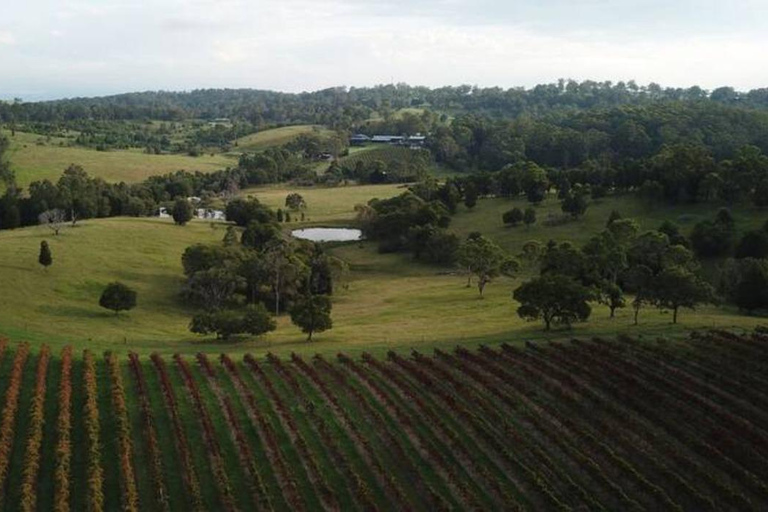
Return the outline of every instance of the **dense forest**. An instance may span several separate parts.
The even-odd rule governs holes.
[[[369,118],[371,113],[410,107],[426,107],[451,114],[476,113],[502,118],[515,118],[526,115],[539,116],[555,111],[569,111],[630,105],[646,105],[662,101],[708,102],[761,109],[768,108],[768,89],[758,89],[747,92],[738,92],[729,87],[721,87],[710,92],[696,86],[688,88],[664,88],[654,83],[641,87],[633,82],[607,82],[560,80],[556,83],[538,85],[529,89],[518,87],[505,90],[499,87],[481,88],[467,85],[430,88],[400,84],[361,88],[339,87],[297,94],[250,89],[207,89],[184,92],[151,91],[94,98],[76,98],[44,102],[28,103],[17,101],[0,104],[0,123],[61,122],[80,119],[117,120],[172,120],[225,118],[245,120],[255,125],[313,123],[334,126],[349,126]]]

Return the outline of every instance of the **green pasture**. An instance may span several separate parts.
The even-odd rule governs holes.
[[[413,261],[409,255],[378,254],[374,243],[354,243],[333,248],[332,253],[346,261],[351,269],[334,296],[333,330],[318,335],[311,345],[285,315],[278,319],[278,330],[261,338],[224,343],[190,334],[187,329],[192,312],[181,306],[177,298],[182,282],[180,255],[190,244],[216,242],[224,236],[224,225],[197,221],[180,228],[168,220],[118,218],[85,221],[56,237],[42,226],[0,232],[0,333],[20,341],[46,342],[58,347],[68,343],[97,350],[181,352],[288,353],[383,352],[392,349],[429,351],[432,347],[468,346],[553,337],[628,334],[647,337],[684,335],[691,329],[716,327],[749,329],[765,321],[761,317],[744,316],[729,308],[709,306],[696,311],[681,311],[680,325],[672,326],[670,314],[649,308],[641,311],[639,328],[632,325],[630,310],[620,310],[615,319],[609,319],[607,309],[596,305],[589,322],[576,325],[572,332],[544,333],[541,325],[519,319],[510,292],[532,272],[529,268],[516,279],[501,278],[487,287],[485,299],[479,299],[476,288],[466,288],[466,278],[450,269],[428,266]],[[487,234],[515,254],[526,240],[568,239],[580,242],[602,229],[610,211],[616,209],[626,216],[637,216],[644,228],[654,228],[665,218],[677,219],[686,229],[696,220],[713,214],[713,209],[699,206],[648,209],[632,198],[613,197],[591,206],[584,218],[559,227],[547,227],[541,222],[530,228],[507,228],[501,224],[501,212],[519,202],[493,199],[481,200],[472,212],[461,206],[451,226],[460,237],[473,230]],[[294,190],[303,194],[308,203],[305,225],[353,223],[352,205],[376,197],[388,197],[401,191],[396,185],[330,188],[265,187],[246,191],[272,207],[282,206],[286,195]],[[139,291],[138,308],[117,317],[97,305],[102,287],[114,280],[122,281]],[[737,209],[733,212],[741,229],[761,226],[767,215],[752,209]],[[36,262],[41,240],[49,241],[55,263],[46,272]],[[537,209],[540,219],[557,209],[557,202],[552,198]]]
[[[2,132],[12,141],[9,153],[12,168],[15,172],[18,184],[23,187],[34,181],[48,179],[55,182],[66,168],[72,164],[80,165],[92,176],[100,177],[110,182],[124,181],[130,183],[142,181],[153,175],[159,175],[180,170],[209,172],[236,165],[236,160],[232,157],[220,154],[193,157],[185,155],[167,154],[155,155],[146,153],[139,149],[104,151],[69,145],[69,139],[49,138],[33,134],[18,132],[12,138],[9,132]]]

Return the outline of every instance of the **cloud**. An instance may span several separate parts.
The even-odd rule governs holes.
[[[17,70],[2,86],[20,97],[27,91],[49,91],[50,95],[109,93],[140,89],[190,89],[200,87],[255,87],[294,91],[311,90],[338,85],[359,86],[395,81],[434,86],[467,83],[485,86],[528,86],[561,78],[652,81],[671,86],[700,85],[708,89],[727,83],[742,89],[764,86],[768,83],[768,70],[758,65],[768,41],[768,2],[747,0],[702,11],[695,0],[634,0],[614,3],[607,0],[471,0],[378,1],[366,0],[148,0],[139,3],[122,0],[61,0],[59,12],[44,16],[46,0],[29,0],[5,6],[0,28],[0,67]],[[25,36],[18,43],[6,26]]]
[[[16,44],[16,40],[13,34],[9,32],[5,31],[0,31],[0,45],[11,46]]]

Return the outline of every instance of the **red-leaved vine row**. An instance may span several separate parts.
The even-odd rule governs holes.
[[[387,494],[393,505],[401,509],[410,508],[405,497],[405,494],[397,481],[391,478],[388,472],[384,467],[369,440],[359,429],[356,423],[339,402],[336,396],[318,374],[316,370],[296,354],[292,352],[291,359],[295,366],[308,377],[308,381],[321,395],[339,421],[339,423],[348,433],[368,465],[373,469],[379,483]]]
[[[133,464],[133,450],[130,425],[122,380],[120,365],[114,353],[108,352],[105,357],[110,377],[112,412],[115,420],[119,461],[122,511],[127,512],[139,511],[139,500]]]
[[[681,447],[675,444],[675,440],[692,439],[676,426],[670,430],[671,425],[666,425],[663,417],[656,406],[646,407],[636,396],[639,389],[633,385],[626,387],[610,378],[611,372],[602,366],[597,366],[583,359],[583,354],[572,352],[564,346],[555,344],[556,350],[550,351],[548,358],[561,366],[567,371],[576,373],[598,386],[601,392],[612,398],[606,398],[605,403],[614,404],[622,404],[622,408],[639,412],[641,418],[664,431],[664,435],[656,435],[630,413],[617,409],[617,414],[634,425],[649,442],[653,442],[665,455],[684,467],[686,475],[708,483],[706,488],[718,491],[724,500],[737,509],[748,509],[752,507],[744,496],[712,475],[710,470],[704,467],[696,460],[681,452]],[[503,345],[503,351],[488,356],[494,359],[500,359],[506,363],[513,362],[524,354],[515,350],[511,347]],[[702,511],[709,507],[701,506]]]
[[[103,470],[101,466],[100,430],[97,390],[97,381],[95,361],[91,352],[87,350],[83,353],[84,371],[84,389],[85,393],[84,422],[86,435],[87,473],[86,505],[89,512],[99,512],[104,510],[103,477]]]
[[[19,506],[22,511],[29,512],[36,510],[37,498],[37,480],[39,472],[44,421],[44,407],[46,387],[46,379],[50,354],[50,348],[44,344],[41,349],[36,370],[35,389],[30,410],[29,428],[22,474],[21,496]]]
[[[58,404],[59,408],[56,425],[57,439],[55,453],[54,486],[54,511],[59,512],[69,512],[70,508],[69,498],[70,494],[70,471],[72,452],[71,436],[72,420],[71,404],[72,400],[72,383],[71,379],[72,357],[72,347],[68,346],[63,349],[61,357],[61,376],[58,394]]]
[[[461,438],[460,434],[448,425],[445,420],[445,414],[440,410],[435,411],[427,404],[418,391],[420,387],[415,387],[408,381],[400,376],[396,367],[383,363],[366,352],[362,357],[368,368],[376,371],[387,381],[395,386],[402,400],[412,403],[417,409],[418,413],[426,419],[429,426],[433,427],[441,436],[446,444],[454,450],[456,455],[477,484],[487,488],[498,506],[507,506],[514,501],[499,484],[496,478],[489,472],[489,468],[485,465],[476,461],[472,452]]]
[[[5,404],[0,421],[0,506],[5,499],[6,482],[10,461],[11,453],[15,436],[16,415],[18,408],[19,397],[24,366],[29,352],[29,345],[25,343],[18,346],[12,368],[5,397]]]
[[[298,486],[292,473],[288,468],[279,446],[276,434],[271,424],[259,410],[256,400],[253,394],[247,387],[236,367],[230,359],[223,361],[238,392],[245,403],[247,414],[253,426],[257,431],[271,464],[275,469],[275,473],[287,501],[291,507],[297,510],[303,510],[305,506],[304,501],[298,492]]]
[[[250,486],[253,500],[259,510],[272,510],[271,502],[265,490],[260,474],[256,465],[255,458],[232,406],[230,398],[224,394],[217,380],[216,372],[205,354],[197,353],[197,359],[220,405],[224,412],[230,432],[237,446],[239,462],[244,472],[250,476]]]
[[[538,494],[545,500],[548,508],[564,510],[568,508],[555,496],[545,480],[540,477],[531,467],[526,464],[515,454],[511,453],[505,444],[495,432],[494,427],[488,423],[487,418],[467,408],[458,395],[445,389],[436,383],[444,380],[451,383],[456,387],[460,387],[449,374],[440,374],[436,380],[429,375],[425,368],[436,372],[436,368],[429,366],[430,361],[415,353],[417,363],[405,360],[391,351],[388,355],[390,360],[408,372],[419,381],[424,383],[429,382],[438,399],[445,403],[448,408],[468,423],[477,439],[487,447],[486,451],[492,458],[513,480],[519,500],[532,499]],[[526,493],[522,490],[526,484],[537,491],[536,493]],[[523,474],[524,482],[519,480],[517,476]]]
[[[173,387],[170,381],[164,360],[156,352],[150,356],[160,380],[162,391],[173,428],[174,439],[180,460],[183,478],[189,501],[190,508],[196,511],[205,511],[199,480],[194,465],[187,438],[184,430],[182,421]]]
[[[653,385],[617,364],[617,358],[603,358],[591,345],[577,344],[572,346],[562,346],[563,350],[578,357],[583,357],[587,365],[599,365],[614,385],[628,386],[625,396],[626,403],[632,403],[641,408],[645,416],[651,418],[666,430],[682,440],[697,453],[709,460],[714,461],[740,482],[752,488],[759,495],[768,498],[768,494],[765,483],[733,459],[719,447],[713,445],[704,437],[688,431],[686,424],[696,425],[698,416],[690,412],[688,404],[668,392]],[[673,413],[681,415],[684,421],[674,421]],[[666,413],[660,414],[665,409]]]
[[[402,474],[402,479],[414,485],[418,494],[427,504],[431,510],[445,510],[450,507],[441,496],[432,488],[430,484],[419,477],[419,472],[410,455],[411,450],[404,447],[400,435],[394,435],[388,426],[386,419],[380,411],[372,406],[360,390],[350,384],[343,373],[330,364],[320,355],[315,355],[314,360],[324,373],[328,375],[352,397],[370,423],[376,426],[376,431],[381,443],[392,451],[399,468],[398,474]]]
[[[191,397],[196,414],[201,424],[206,447],[211,463],[215,484],[219,492],[223,506],[228,511],[232,512],[238,509],[230,482],[225,468],[225,464],[213,425],[197,385],[186,362],[179,354],[175,354],[174,359],[180,371],[186,388]]]
[[[331,510],[338,510],[339,506],[336,497],[319,469],[318,464],[313,454],[309,449],[305,440],[297,426],[290,410],[275,389],[271,379],[264,372],[254,359],[250,358],[248,364],[266,390],[270,400],[278,414],[279,420],[291,439],[293,445],[297,448],[303,465],[311,482],[319,496],[325,508]]]
[[[625,412],[619,411],[615,403],[604,400],[601,395],[585,385],[575,374],[564,370],[557,366],[557,351],[548,351],[542,354],[537,350],[528,350],[521,354],[535,371],[549,379],[554,379],[570,390],[580,395],[576,402],[571,402],[575,416],[582,417],[600,431],[612,437],[623,450],[634,455],[660,481],[670,488],[669,494],[679,501],[682,508],[694,508],[701,511],[716,510],[714,502],[692,487],[686,479],[694,477],[696,470],[692,467],[689,475],[687,471],[685,477],[668,466],[664,457],[688,466],[687,461],[676,452],[676,448],[670,446],[660,439]],[[504,354],[494,352],[486,347],[480,347],[479,356],[463,351],[457,351],[460,357],[472,361],[487,372],[496,376],[500,382],[505,382],[504,366],[497,363],[504,360]],[[709,479],[709,485],[715,484]],[[699,475],[707,478],[707,474]],[[684,502],[691,501],[690,505]]]
[[[129,357],[129,367],[134,378],[141,412],[142,427],[144,432],[145,446],[155,499],[156,509],[164,511],[171,510],[164,478],[161,457],[154,416],[149,399],[147,385],[139,358],[136,353],[130,352]]]
[[[366,483],[354,469],[349,460],[339,446],[337,438],[333,435],[324,420],[315,412],[314,407],[306,398],[294,376],[287,366],[283,365],[282,360],[269,353],[268,358],[270,363],[287,383],[296,397],[307,400],[307,414],[323,445],[327,450],[336,467],[340,469],[349,483],[348,484],[354,491],[353,495],[359,507],[367,511],[373,511],[378,510],[372,499],[371,491]],[[249,355],[245,355],[246,363],[252,364],[256,361]]]
[[[410,416],[399,404],[395,402],[377,381],[373,379],[371,374],[365,371],[352,359],[342,354],[338,354],[337,358],[348,371],[357,378],[360,383],[369,389],[376,398],[397,421],[426,459],[432,462],[434,471],[445,481],[454,494],[467,508],[476,509],[482,508],[480,504],[467,486],[466,482],[457,475],[455,467],[446,461],[444,455],[433,444],[429,438],[422,434],[415,427]],[[446,438],[435,430],[430,430],[430,434],[445,444]]]

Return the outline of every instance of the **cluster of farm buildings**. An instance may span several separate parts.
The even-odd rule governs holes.
[[[413,149],[423,148],[426,142],[426,137],[419,134],[411,136],[385,135],[376,135],[370,136],[358,133],[350,137],[349,141],[351,146],[359,146],[366,145],[370,143],[379,144],[386,144],[410,147]]]

